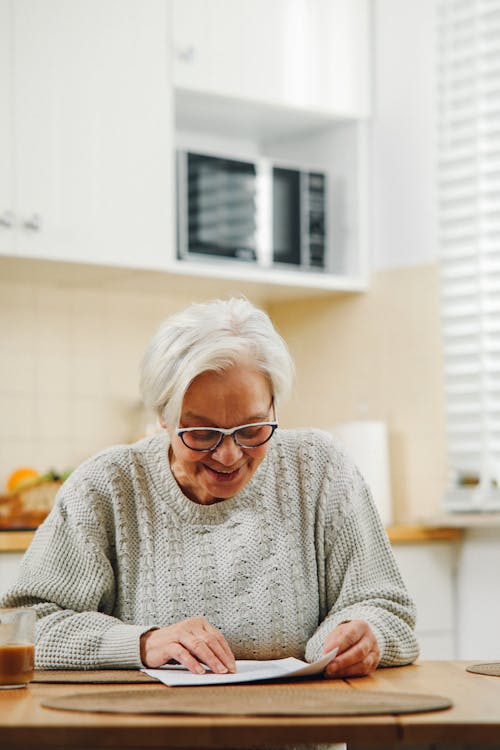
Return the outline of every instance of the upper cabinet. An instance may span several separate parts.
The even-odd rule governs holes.
[[[208,277],[216,284],[234,280],[233,290],[246,292],[244,282],[261,285],[273,293],[288,287],[294,296],[302,290],[358,290],[366,287],[368,167],[366,125],[369,114],[370,0],[61,0],[0,0],[0,254],[17,258],[64,261],[168,272],[172,276],[156,275],[160,283],[193,284],[197,278],[204,294]],[[272,199],[274,208],[292,206],[296,238],[327,222],[325,261],[319,264],[311,241],[308,250],[309,266],[284,261],[294,254],[271,246],[269,186],[258,170],[258,214],[268,218],[259,224],[257,257],[187,259],[177,247],[175,227],[189,222],[175,178],[175,150],[210,154],[267,165],[266,169],[293,169],[305,174],[309,185],[325,177],[325,210],[311,210],[318,193],[307,187],[297,207]],[[285,172],[273,184],[278,192],[289,189]],[[279,232],[283,242],[290,224],[285,210]],[[212,230],[205,222],[204,240]]]
[[[174,64],[174,82],[177,89],[316,112],[338,117],[366,117],[369,113],[369,8],[366,0],[240,0],[173,0]]]
[[[367,288],[367,194],[368,182],[367,124],[370,113],[370,0],[176,0],[172,0],[173,71],[176,141],[182,159],[177,193],[180,261],[173,265],[189,266],[191,273],[261,279],[317,289],[352,290]],[[240,159],[246,169],[255,164],[255,213],[251,209],[252,196],[247,196],[245,218],[254,215],[256,232],[245,245],[226,248],[212,239],[216,236],[236,238],[233,204],[237,203],[233,180],[228,178],[229,170],[240,169]],[[312,245],[311,227],[320,223],[324,262],[310,262],[311,252],[294,251],[294,245]],[[308,191],[308,174],[325,182],[324,211],[309,210],[317,196]],[[213,205],[217,170],[222,199],[219,222],[207,207]],[[206,157],[206,172],[184,169],[186,153],[198,161]],[[283,170],[298,170],[302,175],[294,193],[291,186],[294,175]],[[212,240],[214,258],[202,260],[202,252],[209,253]],[[306,263],[291,260],[306,255]],[[195,248],[191,255],[185,248]],[[229,159],[227,169],[222,160]]]
[[[148,268],[164,267],[166,255],[172,245],[172,115],[168,47],[168,7],[163,0],[57,0],[0,0],[0,82],[2,93],[0,116],[0,252],[29,257]]]
[[[0,254],[13,254],[13,233],[12,229],[13,219],[12,211],[13,203],[12,145],[13,141],[11,111],[10,106],[12,99],[12,55],[10,30],[11,22],[11,3],[7,0],[0,0],[0,90],[1,94],[0,99]]]

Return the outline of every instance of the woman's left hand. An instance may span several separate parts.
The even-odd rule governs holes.
[[[327,666],[324,671],[324,677],[330,678],[367,675],[376,669],[380,660],[380,652],[376,638],[367,622],[360,620],[352,620],[338,625],[326,638],[324,649],[324,654],[338,647],[337,655]]]

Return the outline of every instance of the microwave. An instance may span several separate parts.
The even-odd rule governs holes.
[[[294,267],[303,270],[327,270],[328,224],[327,176],[324,172],[292,167],[264,158],[245,160],[179,149],[177,153],[177,253],[180,260],[223,259],[271,266]]]

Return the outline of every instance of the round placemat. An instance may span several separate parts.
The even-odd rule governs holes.
[[[383,692],[365,692],[354,689],[333,689],[327,686],[308,689],[303,686],[283,686],[277,687],[255,686],[228,686],[208,687],[202,688],[153,688],[146,690],[130,690],[68,694],[43,700],[42,705],[49,708],[73,711],[154,714],[280,715],[353,715],[413,713],[446,709],[452,705],[449,699],[436,695]]]
[[[493,676],[500,676],[500,662],[492,662],[488,663],[477,664],[466,667],[466,671],[479,674]]]
[[[154,683],[158,684],[158,680],[138,670],[35,670],[33,682],[44,683],[78,683],[101,684]]]

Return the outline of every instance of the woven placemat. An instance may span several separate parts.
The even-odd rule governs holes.
[[[158,684],[158,680],[138,670],[35,670],[33,682],[46,683],[80,683],[99,684],[154,683]]]
[[[492,676],[500,676],[500,662],[491,662],[489,663],[485,663],[472,665],[467,667],[466,671],[474,673]]]
[[[42,705],[49,708],[76,711],[115,713],[165,714],[272,715],[353,715],[413,713],[445,709],[453,705],[447,698],[435,695],[380,692],[364,692],[354,689],[333,689],[327,686],[309,689],[301,685],[272,687],[248,686],[226,686],[198,688],[152,688],[145,691],[130,690],[69,694],[43,700]]]

